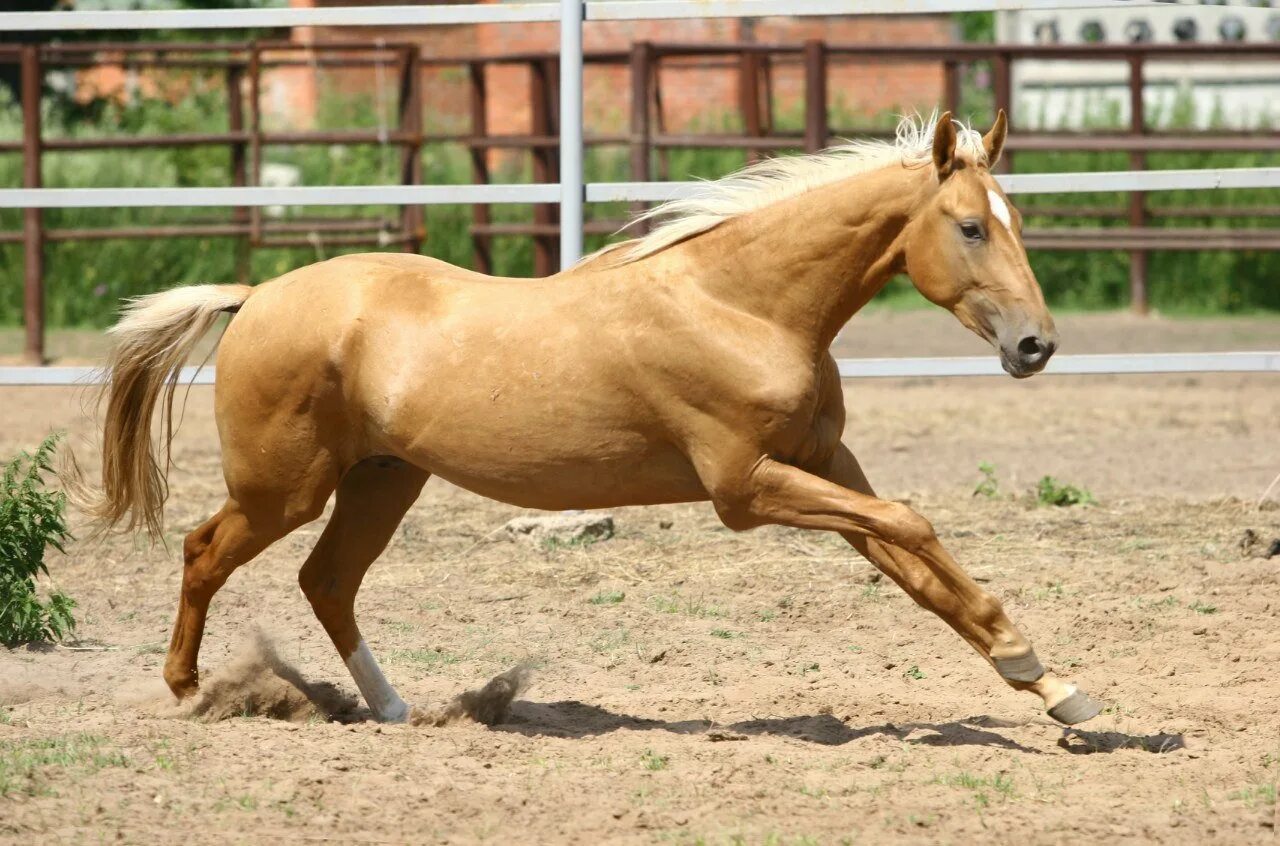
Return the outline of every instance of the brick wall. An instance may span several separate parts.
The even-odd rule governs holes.
[[[626,51],[637,40],[671,43],[721,43],[752,40],[762,43],[798,44],[814,37],[835,44],[877,43],[945,43],[955,39],[954,27],[946,16],[767,17],[750,22],[731,19],[586,23],[583,42],[587,51]],[[559,28],[554,24],[492,25],[379,29],[359,28],[297,28],[293,38],[303,42],[363,41],[410,42],[422,46],[424,56],[496,55],[557,50]],[[931,63],[845,63],[832,61],[829,74],[829,102],[833,109],[865,115],[935,107],[943,96],[942,67]],[[662,119],[669,131],[713,128],[737,110],[738,80],[736,60],[727,57],[715,60],[666,60],[661,71]],[[319,99],[331,91],[350,96],[374,96],[377,75],[373,70],[351,69],[340,72],[306,68],[273,72],[264,89],[283,121],[307,126],[314,118]],[[588,64],[584,72],[585,116],[588,131],[616,132],[625,128],[630,107],[629,70],[625,64],[613,66]],[[529,70],[522,66],[491,66],[487,75],[489,128],[492,133],[526,133],[532,131]],[[465,73],[459,69],[428,70],[423,89],[428,129],[463,130],[470,123]],[[798,115],[802,109],[803,71],[798,59],[774,64],[774,106],[778,115]],[[352,0],[290,0],[293,6],[349,5]],[[382,77],[394,87],[394,69]]]

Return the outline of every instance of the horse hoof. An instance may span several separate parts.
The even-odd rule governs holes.
[[[1075,691],[1061,702],[1048,710],[1048,715],[1058,722],[1065,725],[1073,725],[1081,723],[1096,717],[1103,709],[1103,705],[1095,701],[1079,690]]]

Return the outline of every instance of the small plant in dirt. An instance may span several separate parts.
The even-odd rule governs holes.
[[[908,679],[915,680],[923,680],[927,675],[916,665],[911,665],[903,674],[903,676]]]
[[[722,639],[734,639],[743,637],[743,634],[722,628],[711,629],[710,634],[714,637]]]
[[[1196,600],[1188,606],[1194,612],[1207,615],[1217,613],[1218,607],[1214,605],[1204,603],[1200,600]]]
[[[1277,784],[1273,782],[1267,782],[1248,787],[1241,790],[1234,791],[1229,794],[1227,798],[1238,801],[1242,801],[1250,808],[1261,806],[1271,807],[1277,805]]]
[[[999,494],[999,485],[994,466],[988,462],[982,462],[977,466],[982,478],[975,487],[973,491],[973,496],[980,496],[989,499],[995,499]]]
[[[1063,507],[1080,505],[1095,504],[1096,500],[1089,490],[1060,482],[1052,477],[1046,475],[1037,483],[1036,500],[1039,505]]]
[[[602,591],[591,597],[588,601],[590,604],[599,606],[617,604],[622,602],[626,596],[625,592],[619,591]]]
[[[725,616],[725,612],[718,607],[706,604],[703,600],[691,597],[683,598],[677,595],[672,597],[654,596],[651,600],[656,610],[662,613],[673,614],[681,614],[695,618],[720,618]]]
[[[7,464],[0,479],[0,643],[11,645],[39,640],[61,640],[76,628],[72,610],[76,603],[64,593],[53,591],[46,602],[39,600],[36,578],[49,573],[44,558],[49,547],[63,552],[63,544],[72,538],[65,525],[66,496],[62,492],[45,490],[44,474],[52,472],[52,458],[60,435],[54,434],[45,439],[33,454],[22,452]]]
[[[15,793],[33,796],[53,793],[43,782],[43,776],[48,769],[56,767],[84,772],[95,772],[106,767],[124,767],[129,765],[128,759],[119,751],[103,749],[105,738],[87,734],[71,734],[54,737],[0,741],[0,798]]]
[[[651,749],[646,749],[641,756],[641,761],[645,769],[652,771],[658,771],[666,769],[670,763],[670,757],[665,755],[660,754]]]

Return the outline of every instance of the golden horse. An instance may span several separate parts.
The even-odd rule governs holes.
[[[731,530],[770,524],[837,532],[922,606],[946,620],[1012,687],[1039,695],[1053,718],[1070,725],[1096,716],[1101,706],[1045,669],[997,600],[978,586],[941,545],[930,523],[906,505],[876,497],[852,452],[841,442],[846,412],[837,368],[828,350],[838,330],[897,272],[996,348],[1007,372],[1021,378],[1041,371],[1057,345],[1057,333],[1021,243],[1021,220],[990,173],[1006,138],[1003,112],[985,137],[954,122],[948,112],[935,121],[903,121],[894,142],[854,142],[819,154],[767,160],[655,211],[667,221],[644,237],[608,249],[555,276],[535,280],[491,278],[418,255],[354,254],[310,265],[255,287],[224,285],[180,288],[136,300],[117,326],[106,395],[102,483],[90,510],[107,527],[161,529],[168,441],[151,436],[157,406],[170,440],[173,394],[182,362],[222,313],[234,313],[217,352],[215,402],[227,497],[221,509],[185,538],[182,588],[163,678],[179,698],[198,687],[197,657],[210,600],[233,572],[289,532],[318,518],[336,490],[334,513],[299,574],[300,585],[378,720],[403,721],[410,710],[385,679],[356,626],[353,603],[363,578],[432,473],[486,497],[525,507],[560,510],[709,500]]]

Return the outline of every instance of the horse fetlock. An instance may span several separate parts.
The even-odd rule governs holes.
[[[1045,674],[1044,668],[1033,650],[1028,649],[1024,654],[999,657],[993,655],[992,660],[998,673],[1005,679],[1012,682],[1033,683],[1041,679]]]
[[[163,671],[163,677],[170,690],[177,699],[182,700],[194,695],[198,690],[199,686],[198,669],[194,667],[185,667],[166,664]]]

